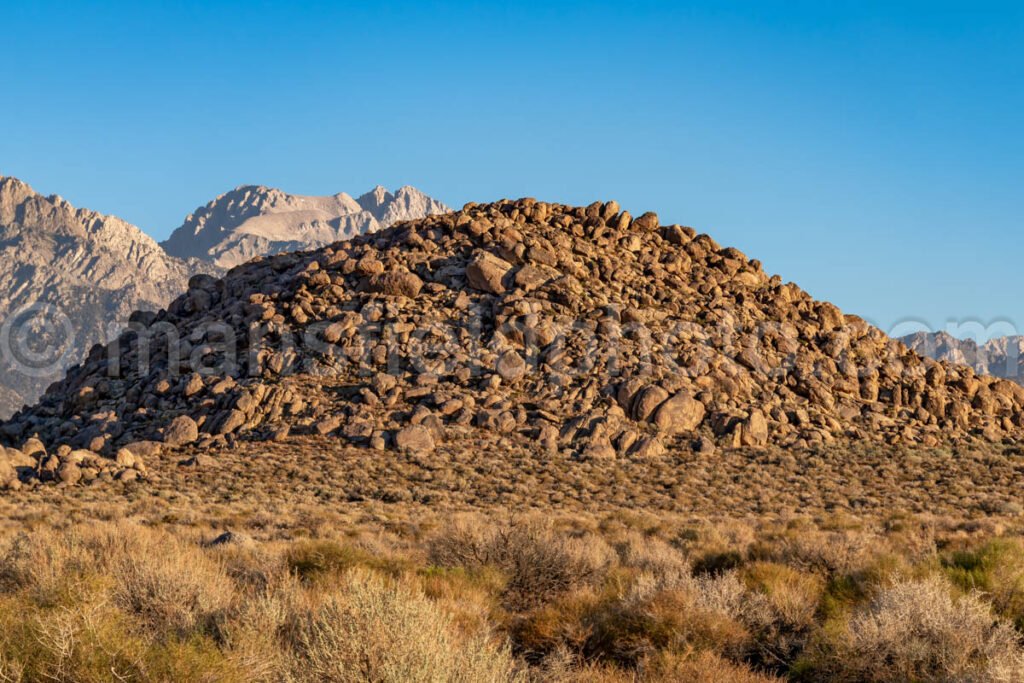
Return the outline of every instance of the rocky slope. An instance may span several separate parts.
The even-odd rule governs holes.
[[[318,250],[261,258],[231,271],[223,280],[199,275],[165,313],[135,316],[140,329],[122,334],[115,351],[96,349],[33,407],[21,412],[0,430],[7,445],[51,450],[43,477],[72,461],[105,462],[158,448],[197,444],[200,454],[241,439],[282,441],[305,434],[326,435],[356,446],[420,453],[472,443],[474,448],[527,447],[539,456],[587,460],[658,457],[668,449],[698,451],[776,445],[798,450],[846,440],[921,445],[1018,440],[1024,433],[1024,387],[953,364],[926,359],[862,321],[763,271],[759,262],[679,225],[662,226],[651,212],[634,219],[612,202],[573,207],[526,200],[466,206],[459,212],[420,219]]]
[[[378,230],[399,221],[448,212],[449,208],[412,187],[402,187],[393,194],[380,186],[356,199],[344,193],[328,196],[307,196],[287,194],[280,190],[261,186],[242,186],[215,199],[189,216],[162,245],[169,254],[182,258],[198,258],[226,268],[238,265],[256,256],[315,248]]]
[[[944,332],[932,333],[922,332],[902,337],[901,341],[920,354],[935,359],[970,366],[977,372],[1007,379],[1024,384],[1024,336],[1010,336],[995,338],[981,345],[971,339],[959,339]]]
[[[121,219],[74,207],[57,195],[44,197],[18,179],[0,176],[0,375],[0,418],[8,415],[24,403],[35,401],[48,384],[62,377],[68,364],[80,361],[91,346],[108,340],[135,309],[157,309],[185,290],[188,278],[201,266],[168,256],[155,241]]]

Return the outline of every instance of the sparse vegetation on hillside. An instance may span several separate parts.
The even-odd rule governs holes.
[[[907,517],[870,522],[831,518],[719,522],[621,512],[598,517],[530,516],[491,521],[475,513],[444,518],[394,507],[384,516],[365,511],[348,519],[235,520],[235,531],[222,536],[213,527],[136,519],[94,524],[52,523],[5,529],[0,540],[0,682],[40,681],[557,681],[891,681],[1015,681],[1024,676],[1021,593],[1024,556],[1022,529],[994,521],[960,523]]]

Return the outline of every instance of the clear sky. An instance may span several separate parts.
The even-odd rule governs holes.
[[[688,224],[763,261],[767,269],[887,329],[908,318],[939,328],[968,319],[1024,325],[1020,270],[1024,239],[1024,3],[874,2],[524,3],[497,5],[419,2],[368,7],[368,3],[4,3],[0,36],[0,171],[80,205],[123,217],[162,239],[196,207],[238,184],[262,183],[300,194],[359,193],[375,185],[413,184],[451,205],[522,195],[577,204],[613,197],[635,213],[655,209],[664,221]]]

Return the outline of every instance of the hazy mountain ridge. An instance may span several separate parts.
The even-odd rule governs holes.
[[[258,256],[319,247],[382,229],[396,222],[451,211],[447,206],[412,187],[404,186],[392,194],[380,185],[356,199],[346,193],[324,196],[295,195],[261,185],[245,185],[223,194],[190,214],[162,245],[169,254],[181,258],[194,257],[228,269]]]
[[[920,332],[899,338],[906,345],[922,355],[939,360],[943,360],[972,367],[978,372],[1012,380],[1018,383],[1024,384],[1024,336],[1015,335],[995,338],[982,344],[970,339],[959,339],[945,332]]]

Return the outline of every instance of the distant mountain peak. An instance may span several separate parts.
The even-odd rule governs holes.
[[[242,185],[195,210],[162,245],[169,254],[182,258],[193,257],[228,269],[256,257],[287,251],[307,250],[375,231],[397,222],[451,211],[448,207],[411,186],[403,186],[393,193],[379,185],[356,199],[344,192],[326,196],[296,195],[262,185]]]
[[[15,177],[0,175],[0,201],[8,201],[6,202],[19,201],[26,197],[37,194],[28,184]]]
[[[358,197],[357,201],[362,208],[373,213],[383,206],[393,200],[393,196],[383,185],[378,185],[370,191]]]

